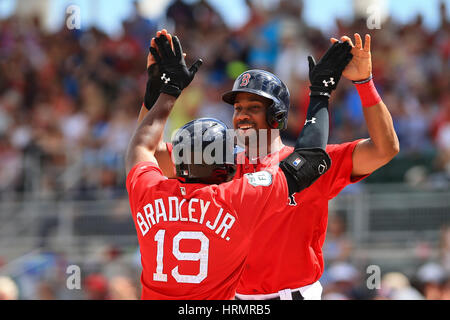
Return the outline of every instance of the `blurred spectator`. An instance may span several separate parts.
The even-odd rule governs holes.
[[[118,277],[113,277],[110,281],[109,285],[109,289],[111,296],[110,295],[111,300],[138,300],[140,293],[138,293],[137,288],[134,282],[130,278],[121,276],[116,276]]]
[[[327,231],[326,240],[323,247],[323,253],[326,264],[331,264],[335,262],[344,262],[348,260],[350,256],[352,248],[351,247],[351,241],[347,238],[346,231],[346,227],[343,219],[340,215],[336,213],[329,214]]]
[[[97,273],[90,274],[84,279],[85,297],[88,300],[110,300],[109,284],[107,278],[101,274]]]
[[[450,226],[445,224],[442,228],[440,236],[439,249],[439,256],[440,262],[442,265],[444,269],[447,274],[450,274]]]
[[[144,66],[149,42],[159,21],[150,21],[140,14],[139,3],[135,0],[133,12],[123,24],[123,34],[113,39],[97,28],[72,31],[64,28],[50,35],[44,32],[38,19],[27,21],[14,16],[0,20],[0,129],[1,179],[0,192],[24,188],[28,191],[60,191],[86,188],[90,190],[119,187],[124,179],[122,156],[134,127],[146,80]],[[238,31],[228,28],[221,17],[207,1],[186,2],[176,0],[167,7],[166,16],[172,22],[188,56],[186,61],[198,56],[205,60],[194,82],[179,99],[166,129],[165,139],[169,141],[171,132],[195,117],[217,115],[226,120],[233,110],[222,108],[221,94],[230,88],[234,77],[245,68],[261,68],[277,73],[288,85],[291,92],[291,108],[288,130],[281,134],[289,145],[302,127],[308,102],[308,68],[305,57],[309,54],[319,57],[329,45],[328,37],[342,34],[326,35],[304,23],[302,2],[282,1],[268,9],[251,0],[246,1],[249,11],[248,21]],[[403,169],[395,173],[399,182],[411,166],[408,159],[422,157],[425,175],[421,181],[435,174],[450,184],[449,92],[449,24],[444,13],[447,8],[441,4],[441,27],[435,31],[426,30],[420,19],[406,25],[398,25],[388,19],[383,29],[373,30],[373,59],[375,82],[392,113],[402,148],[397,161],[404,161]],[[332,100],[333,112],[330,139],[333,143],[357,139],[367,134],[359,98],[351,84],[343,81]],[[359,20],[338,21],[337,32],[351,34],[365,26]],[[65,175],[64,182],[59,178],[63,173],[77,170],[78,174]],[[31,164],[37,167],[36,171],[28,170]],[[428,160],[435,155],[434,162]]]
[[[166,16],[170,19],[177,24],[178,29],[181,30],[191,25],[194,20],[193,9],[190,5],[181,0],[176,0],[166,9]]]
[[[323,300],[351,300],[355,297],[353,295],[355,289],[359,282],[359,278],[360,274],[356,267],[349,263],[345,262],[338,262],[334,263],[331,263],[327,269],[324,275],[323,288]]]
[[[249,48],[248,61],[250,65],[256,68],[263,68],[273,69],[274,66],[281,47],[279,42],[281,38],[281,12],[277,11],[273,12],[264,12],[261,16],[262,20],[258,26],[255,26],[250,34],[249,41],[250,39]]]
[[[124,23],[125,32],[129,34],[139,42],[143,51],[147,50],[150,42],[148,34],[155,34],[157,30],[156,29],[157,27],[155,22],[147,19],[140,14],[139,1],[135,0],[133,3],[133,11],[131,15]]]
[[[445,271],[442,266],[437,263],[429,262],[420,267],[418,271],[416,276],[420,286],[420,290],[426,300],[440,300],[442,296],[442,286],[446,280],[446,276]]]
[[[42,281],[37,284],[36,300],[56,300],[57,298],[54,287],[51,282],[46,281]]]
[[[10,277],[0,276],[0,300],[17,300],[19,296],[19,292],[18,288],[16,284]]]
[[[441,103],[441,107],[439,111],[435,116],[433,124],[433,128],[435,140],[437,146],[439,151],[438,152],[437,164],[440,169],[447,171],[449,170],[450,158],[450,93],[446,92],[442,97],[440,101]]]
[[[450,300],[450,277],[446,277],[448,278],[443,282],[442,286],[441,295],[441,300]]]
[[[424,296],[420,294],[420,292],[412,286],[407,276],[400,272],[389,272],[382,277],[381,282],[381,289],[379,290],[379,294],[378,299],[399,300],[423,300]]]
[[[205,96],[201,104],[197,113],[198,117],[211,117],[212,114],[215,118],[224,122],[229,128],[233,127],[232,123],[232,119],[234,108],[227,104],[222,101],[221,96],[225,89],[221,86],[211,86],[210,89],[205,92]]]
[[[122,250],[117,246],[110,245],[105,248],[103,257],[100,262],[101,264],[102,273],[105,277],[111,281],[114,278],[118,278],[132,276],[134,277],[135,275],[131,269],[130,264],[127,257],[123,255]]]

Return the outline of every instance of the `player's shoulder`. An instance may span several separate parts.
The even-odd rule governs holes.
[[[156,173],[161,173],[159,174],[163,175],[163,172],[162,171],[156,163],[150,161],[146,161],[144,162],[140,162],[135,165],[130,171],[128,174],[128,176],[133,176],[137,174],[145,172],[152,171]]]
[[[136,190],[136,186],[143,183],[147,186],[153,186],[163,181],[167,180],[163,173],[156,163],[148,161],[144,162],[140,162],[135,165],[129,172],[126,178],[126,187],[129,193],[132,190]]]

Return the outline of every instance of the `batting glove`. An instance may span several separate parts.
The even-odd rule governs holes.
[[[160,75],[161,85],[160,92],[168,94],[177,98],[181,94],[182,90],[190,84],[203,61],[199,58],[188,70],[183,55],[183,51],[180,42],[176,36],[172,38],[173,41],[174,51],[173,51],[169,42],[165,35],[161,35],[155,39],[159,52],[154,48],[150,46],[150,51],[158,65]]]
[[[309,68],[309,76],[311,85],[310,88],[310,96],[324,96],[329,98],[333,90],[335,90],[340,79],[343,71],[347,65],[351,60],[353,56],[350,52],[352,48],[348,42],[335,42],[327,51],[317,64],[312,56],[308,56]]]

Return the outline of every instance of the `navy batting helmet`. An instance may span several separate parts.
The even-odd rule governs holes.
[[[240,92],[246,92],[265,97],[273,101],[272,105],[267,108],[266,113],[266,119],[270,127],[280,129],[286,129],[287,127],[288,114],[290,102],[290,96],[289,91],[285,84],[277,77],[271,73],[263,70],[255,69],[243,72],[235,81],[232,90],[223,94],[222,99],[226,102],[233,105],[235,100],[236,94]]]
[[[177,177],[184,178],[186,182],[195,183],[217,184],[231,180],[236,171],[235,162],[236,149],[234,141],[234,135],[229,131],[227,126],[219,120],[212,118],[201,118],[189,122],[177,131],[172,140],[173,148],[172,152],[176,169],[176,173]]]

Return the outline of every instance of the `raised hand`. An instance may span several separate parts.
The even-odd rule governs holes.
[[[147,68],[148,80],[146,85],[146,89],[144,99],[144,105],[149,111],[155,103],[159,97],[162,84],[161,76],[159,68],[151,52],[148,53],[147,60]],[[162,35],[162,34],[166,36],[171,46],[173,47],[172,40],[172,36],[168,33],[166,29],[157,32],[156,35],[158,37]],[[150,47],[151,47],[157,50],[157,46],[154,38],[152,38]]]
[[[173,96],[178,97],[183,89],[187,87],[191,82],[202,63],[202,59],[199,59],[188,69],[185,62],[181,44],[176,36],[172,38],[173,49],[166,35],[160,34],[161,35],[154,40],[158,49],[150,46],[150,51],[154,58],[159,69],[161,75],[160,79],[162,82],[160,91]]]
[[[162,29],[162,30],[156,32],[156,37],[158,37],[161,35],[165,35],[167,38],[173,50],[173,46],[172,35],[169,33],[168,33],[166,29]],[[156,63],[156,61],[151,53],[149,51],[147,58],[147,68]],[[155,40],[155,38],[153,38],[152,37],[150,46],[158,50]],[[183,53],[183,56],[186,57],[186,53]]]
[[[370,53],[371,43],[371,38],[369,34],[365,34],[365,42],[363,46],[361,36],[357,33],[354,34],[355,40],[355,45],[352,41],[348,36],[343,36],[339,39],[343,42],[348,42],[352,48],[351,51],[353,58],[352,59],[344,70],[342,74],[344,77],[352,81],[359,81],[367,79],[371,76],[372,72],[371,51]],[[339,41],[334,38],[329,39],[333,44]]]
[[[311,85],[310,87],[311,91],[310,96],[323,96],[330,97],[332,91],[335,90],[341,77],[343,71],[353,56],[350,52],[352,48],[347,42],[335,42],[327,51],[318,62],[317,64],[312,56],[308,56],[309,68],[309,76]]]
[[[162,83],[160,70],[152,53],[149,51],[147,58],[147,66],[148,80],[146,85],[146,89],[144,99],[144,105],[149,111],[157,100],[160,94]],[[173,50],[173,44],[172,37],[170,33],[168,33],[166,29],[162,29],[156,33],[156,37],[160,37],[162,34],[166,37]],[[158,48],[155,41],[155,38],[152,38],[150,46],[158,51]],[[183,54],[184,58],[186,55],[184,52]]]

